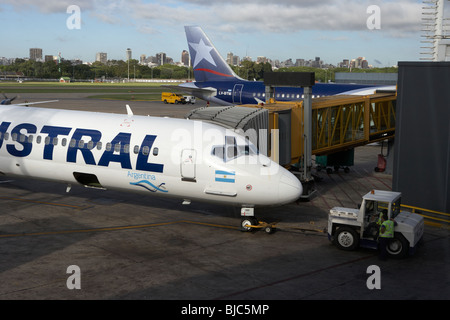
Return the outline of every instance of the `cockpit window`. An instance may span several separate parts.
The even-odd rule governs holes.
[[[217,146],[213,146],[211,154],[219,158],[224,160],[226,162],[233,159],[238,158],[245,155],[258,155],[259,153],[258,149],[247,139],[245,141],[243,140],[239,143],[237,142],[235,137],[227,136],[225,138],[225,145]]]

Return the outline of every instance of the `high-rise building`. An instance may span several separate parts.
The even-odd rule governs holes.
[[[96,52],[96,60],[97,62],[101,62],[102,64],[106,64],[107,62],[107,53],[102,52],[98,52],[97,54]]]
[[[147,64],[147,58],[145,54],[142,54],[140,55],[139,64],[144,65],[146,62]]]
[[[189,66],[189,58],[190,60],[189,52],[187,50],[183,50],[181,56],[181,61],[185,66]]]
[[[166,55],[166,53],[161,52],[161,53],[156,54],[157,64],[159,66],[163,65],[167,63],[166,58],[167,60]]]
[[[228,52],[230,53],[227,53],[227,58],[226,60],[227,64],[232,65],[233,61],[233,56],[234,56],[232,52]]]
[[[30,48],[30,60],[38,61],[42,61],[43,57],[42,49],[40,48]]]

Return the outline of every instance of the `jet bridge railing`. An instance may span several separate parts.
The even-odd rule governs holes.
[[[395,131],[395,109],[396,95],[376,94],[375,95],[359,97],[357,96],[338,96],[321,98],[313,100],[312,115],[313,140],[312,142],[313,154],[323,154],[335,152],[339,150],[366,144],[372,142],[386,139],[394,135]]]

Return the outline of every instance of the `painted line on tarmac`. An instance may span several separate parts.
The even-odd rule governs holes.
[[[9,234],[0,234],[0,238],[9,238],[31,236],[59,235],[81,233],[105,232],[108,231],[119,231],[137,229],[165,226],[184,223],[197,225],[204,226],[231,229],[239,230],[239,227],[224,225],[191,221],[185,220],[176,221],[159,223],[127,226],[107,227],[102,228],[82,229],[71,230],[51,231],[33,232],[29,233]]]
[[[65,207],[82,210],[88,208],[85,206],[81,206],[58,203],[33,200],[19,198],[9,197],[0,197],[0,200],[16,201],[21,202],[31,203],[44,205],[57,206]]]

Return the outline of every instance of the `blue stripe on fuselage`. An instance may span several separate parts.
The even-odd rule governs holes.
[[[257,81],[247,81],[237,80],[233,81],[221,81],[195,82],[195,85],[200,88],[217,88],[216,103],[218,99],[226,104],[233,104],[237,105],[242,104],[254,104],[259,102],[254,98],[265,101],[265,86],[263,82]],[[377,86],[346,84],[329,84],[317,83],[312,88],[312,94],[315,96],[328,96],[340,94],[354,90],[375,87]],[[285,101],[302,100],[303,88],[287,87],[275,87],[275,96],[277,101]],[[240,85],[242,85],[242,89],[240,91]]]

